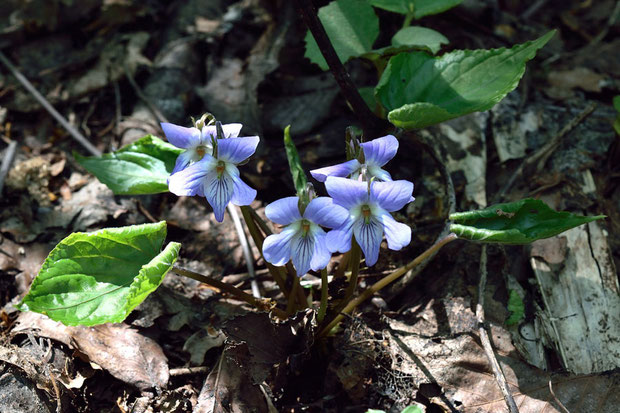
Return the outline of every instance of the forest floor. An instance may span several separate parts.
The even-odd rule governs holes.
[[[18,145],[0,196],[0,412],[364,412],[370,408],[396,412],[416,402],[428,412],[500,412],[508,410],[480,342],[476,312],[482,246],[457,240],[446,246],[418,275],[411,274],[358,308],[329,339],[316,339],[310,309],[281,324],[220,292],[172,273],[123,323],[89,327],[67,327],[34,313],[20,313],[16,308],[52,247],[73,232],[167,220],[169,240],[182,242],[180,265],[250,290],[246,264],[230,218],[218,225],[205,200],[164,194],[144,196],[116,196],[74,160],[73,151],[88,155],[2,64],[0,68],[0,159],[6,158],[14,141]],[[595,272],[617,304],[620,255],[620,141],[612,126],[618,115],[611,100],[620,93],[620,42],[616,0],[585,1],[489,2],[471,0],[445,13],[424,18],[421,23],[444,34],[451,42],[442,50],[508,47],[536,38],[554,28],[559,31],[529,64],[520,85],[492,110],[455,119],[418,132],[445,149],[439,151],[454,181],[458,211],[529,197],[541,198],[558,210],[604,216],[608,218],[532,246],[488,247],[488,278],[483,298],[492,345],[521,412],[617,412],[620,405],[620,371],[593,363],[589,370],[568,363],[542,331],[544,314],[555,320],[575,316],[549,306],[539,275],[541,262],[554,274]],[[267,203],[294,193],[281,137],[288,124],[306,170],[343,161],[345,127],[356,123],[333,78],[303,57],[305,28],[291,1],[206,1],[10,0],[0,3],[0,50],[49,102],[100,151],[111,152],[149,133],[164,138],[158,122],[161,118],[185,126],[208,110],[224,123],[243,122],[243,135],[260,135],[259,149],[242,173],[259,195],[253,206],[261,213]],[[382,247],[379,263],[360,272],[361,289],[418,255],[436,241],[448,214],[448,200],[440,170],[415,140],[402,139],[398,155],[388,164],[393,177],[414,181],[416,201],[396,216],[413,228],[412,244],[397,253]],[[282,298],[255,248],[258,281],[264,295],[278,300]],[[358,87],[375,83],[371,68],[355,60],[346,65]],[[524,318],[507,326],[509,298],[516,290],[525,304]],[[550,142],[555,142],[539,164],[524,169],[502,197],[500,193],[527,158],[540,155]],[[393,14],[380,11],[383,44],[402,22]],[[620,366],[620,344],[612,341],[592,353],[612,353]],[[318,301],[319,276],[306,275],[304,285]],[[596,333],[590,324],[580,345],[586,347]],[[341,296],[344,283],[329,285],[332,296]],[[611,320],[617,320],[618,307],[610,307]]]

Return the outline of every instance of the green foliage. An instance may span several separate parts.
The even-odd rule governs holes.
[[[412,405],[408,406],[403,410],[402,409],[401,413],[424,413],[425,410],[419,405],[417,403],[416,405]]]
[[[298,152],[290,134],[290,124],[284,130],[284,145],[294,185],[296,189],[298,196],[302,197],[307,185],[307,177],[301,163]]]
[[[507,308],[510,312],[509,316],[505,323],[508,326],[514,325],[519,323],[524,317],[525,310],[525,306],[522,299],[518,293],[514,290],[510,290],[508,303]]]
[[[425,409],[421,405],[416,403],[415,405],[411,405],[404,408],[401,412],[402,413],[424,413]],[[385,413],[385,411],[376,409],[369,409],[364,413]]]
[[[161,250],[166,234],[166,222],[105,229],[90,233],[73,233],[59,243],[50,253],[19,307],[23,311],[32,311],[44,314],[67,325],[84,325],[89,326],[110,322],[122,322],[132,310],[159,286],[177,258],[180,247],[179,243],[170,242],[162,252]]]
[[[318,15],[333,46],[340,60],[344,62],[353,57],[357,57],[371,50],[373,44],[379,33],[379,21],[372,7],[364,0],[336,0],[319,9]],[[308,31],[305,38],[306,46],[305,56],[322,69],[327,71],[328,67],[312,34]]]
[[[184,151],[151,135],[147,135],[134,143],[127,145],[115,152],[105,154],[99,157],[94,156],[86,157],[74,153],[76,160],[85,168],[111,189],[115,194],[126,195],[154,194],[168,191],[167,180],[174,166],[176,158]]]
[[[457,234],[460,238],[490,243],[519,244],[527,244],[539,239],[548,238],[580,225],[606,217],[604,215],[594,216],[582,216],[566,212],[558,212],[552,209],[541,200],[531,199],[525,199],[515,202],[499,204],[480,210],[456,213],[448,217],[455,223],[450,226],[451,231]]]
[[[413,14],[414,19],[418,19],[425,16],[440,13],[461,4],[462,0],[370,0],[370,4],[376,7],[393,12],[406,15]]]
[[[442,44],[448,44],[449,42],[447,38],[440,33],[434,30],[418,26],[409,26],[398,31],[393,37],[391,42],[393,46],[406,46],[411,47],[428,48],[434,55],[438,52]]]
[[[525,70],[525,63],[534,57],[537,51],[546,44],[556,31],[552,31],[536,40],[509,48],[485,50],[458,50],[436,58],[424,52],[401,53],[391,58],[375,90],[377,98],[389,112],[387,117],[391,123],[398,127],[409,129],[424,127],[477,111],[488,110],[503,98],[516,87]]]

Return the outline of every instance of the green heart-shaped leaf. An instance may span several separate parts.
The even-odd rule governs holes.
[[[606,217],[604,215],[594,216],[584,216],[573,214],[569,212],[557,212],[540,200],[532,199],[526,199],[515,202],[499,204],[479,210],[451,214],[449,219],[454,222],[450,227],[451,231],[457,234],[460,238],[490,243],[519,244],[527,244],[539,239],[548,238],[580,225]]]
[[[477,111],[484,111],[490,109],[516,87],[525,70],[525,63],[534,57],[537,51],[546,44],[556,31],[552,31],[536,40],[515,46],[510,49],[472,50],[459,50],[437,57],[418,51],[399,54],[391,58],[375,90],[376,97],[388,111],[388,120],[396,126],[407,129],[424,127]]]
[[[153,291],[159,286],[177,258],[180,247],[179,243],[172,242],[161,252],[166,233],[166,222],[157,223],[105,229],[90,233],[73,233],[59,243],[50,253],[19,307],[23,311],[32,311],[44,314],[67,325],[84,325],[89,326],[110,322],[120,322]]]
[[[176,159],[184,150],[151,135],[147,135],[139,140],[124,147],[113,153],[106,153],[99,157],[94,156],[86,157],[74,153],[76,160],[85,168],[118,195],[139,195],[159,193],[168,191],[167,179],[174,167]]]

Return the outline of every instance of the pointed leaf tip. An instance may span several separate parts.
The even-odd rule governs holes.
[[[554,210],[540,200],[532,199],[526,199],[515,202],[498,204],[481,210],[456,213],[448,217],[454,222],[450,227],[451,231],[455,233],[462,239],[491,243],[518,244],[526,244],[540,239],[552,237],[577,226],[591,222],[605,217],[604,215],[594,216],[583,216],[564,211],[560,212]]]

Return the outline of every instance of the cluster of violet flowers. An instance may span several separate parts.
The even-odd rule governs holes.
[[[160,124],[169,142],[185,151],[179,155],[168,182],[170,192],[180,196],[203,196],[213,209],[216,221],[223,222],[225,210],[229,202],[239,206],[250,205],[255,199],[257,192],[242,181],[237,166],[245,162],[255,153],[259,140],[259,136],[239,137],[242,125],[237,123],[223,125],[218,122],[211,122],[207,123],[208,115],[204,116],[196,122],[194,127],[189,128],[167,123]]]
[[[305,191],[304,195],[287,197],[268,204],[265,210],[266,216],[275,223],[283,226],[282,231],[265,238],[262,252],[266,261],[277,266],[283,266],[290,260],[299,276],[326,268],[333,252],[348,252],[356,241],[365,257],[366,265],[371,266],[377,262],[381,243],[384,235],[391,250],[400,250],[411,242],[411,228],[395,220],[391,214],[413,201],[413,183],[405,180],[394,180],[382,167],[395,156],[398,149],[398,141],[392,134],[363,143],[352,140],[348,149],[352,159],[340,164],[313,170],[309,173],[319,182],[324,182],[329,197],[314,197],[314,190]],[[259,136],[239,137],[242,124],[222,125],[218,122],[207,122],[204,116],[190,128],[165,123],[161,125],[170,143],[185,150],[178,158],[169,180],[169,191],[179,196],[203,196],[212,207],[217,221],[222,222],[228,202],[241,206],[248,205],[256,198],[256,191],[242,181],[237,167],[253,155],[259,142]],[[331,229],[328,233],[322,227]]]
[[[405,180],[393,181],[391,175],[381,167],[394,157],[398,149],[398,141],[394,136],[388,135],[365,143],[353,144],[355,157],[347,162],[310,171],[311,175],[318,181],[323,182],[330,197],[320,197],[310,200],[304,211],[302,200],[297,197],[284,198],[268,205],[265,211],[268,219],[285,226],[281,233],[268,236],[263,245],[263,258],[275,265],[282,265],[291,259],[298,275],[303,275],[311,269],[317,271],[326,268],[332,253],[349,251],[355,238],[365,256],[366,265],[371,266],[377,262],[384,233],[390,250],[400,250],[411,242],[411,230],[407,225],[397,222],[390,213],[399,210],[412,201],[413,183]],[[326,233],[319,226],[333,229]]]

